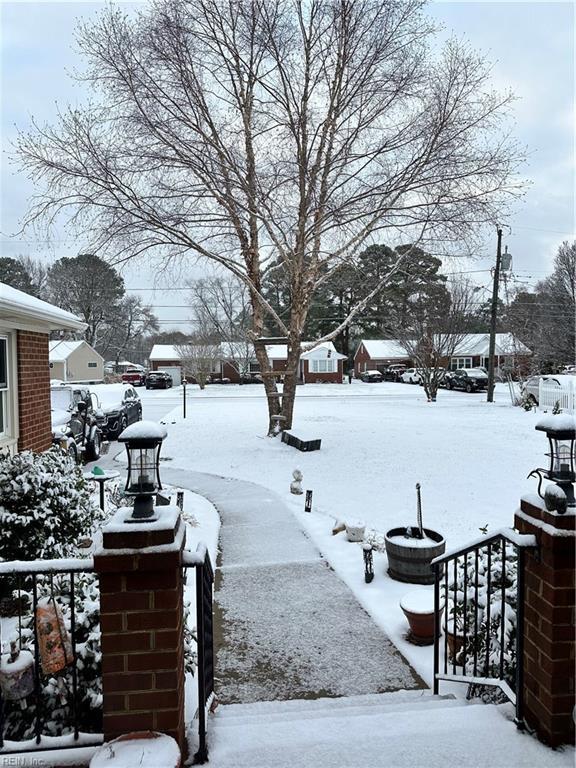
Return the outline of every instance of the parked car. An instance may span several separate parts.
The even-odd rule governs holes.
[[[133,369],[128,369],[123,373],[121,378],[123,383],[127,383],[136,386],[144,386],[146,382],[146,370],[137,368],[131,368]]]
[[[404,372],[400,374],[399,378],[402,382],[406,383],[415,384],[421,383],[421,378],[420,369],[412,368],[407,368]]]
[[[147,390],[156,388],[165,389],[172,387],[172,377],[168,374],[162,371],[152,371],[147,374],[145,380],[145,386]]]
[[[88,388],[77,385],[60,384],[51,387],[51,412],[53,443],[59,445],[71,455],[76,462],[97,460],[100,456],[102,451],[102,428],[105,418],[103,412],[99,410],[97,401],[92,396]]]
[[[449,389],[459,389],[470,393],[487,388],[488,384],[488,377],[484,370],[480,368],[472,368],[468,369],[459,369],[452,371],[447,371],[445,377],[445,386]]]
[[[400,377],[405,371],[407,367],[405,364],[390,364],[383,372],[383,376],[384,380],[389,381],[400,381]]]
[[[382,374],[377,370],[368,370],[360,373],[360,377],[363,382],[382,382],[383,378]]]
[[[241,376],[241,384],[250,384],[263,383],[263,379],[260,373],[249,373]]]
[[[138,394],[133,386],[125,384],[109,384],[95,385],[90,387],[92,395],[97,398],[98,405],[104,416],[102,427],[104,437],[109,440],[117,439],[121,432],[129,425],[142,419],[142,405]]]
[[[561,391],[563,383],[573,378],[572,374],[567,374],[547,375],[539,374],[529,377],[524,383],[521,388],[521,395],[527,400],[531,401],[534,405],[539,405],[539,397],[540,381],[548,381],[552,386],[556,386]]]

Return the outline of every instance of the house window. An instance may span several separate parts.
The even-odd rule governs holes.
[[[312,359],[312,373],[331,373],[335,372],[336,361],[332,359]]]
[[[9,430],[9,382],[8,359],[8,343],[6,337],[0,337],[0,437],[7,435]]]
[[[472,364],[472,357],[451,357],[450,370],[456,370],[462,368],[468,369],[473,367]]]
[[[88,368],[97,368],[97,363],[95,362],[88,362]]]

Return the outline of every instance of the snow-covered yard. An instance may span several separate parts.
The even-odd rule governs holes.
[[[341,519],[361,518],[380,531],[414,522],[416,505],[415,484],[421,482],[425,526],[445,534],[448,549],[477,536],[479,527],[488,525],[491,530],[511,524],[520,495],[535,491],[534,481],[525,479],[530,470],[543,464],[547,441],[533,429],[539,416],[511,406],[507,387],[499,385],[494,405],[486,403],[486,393],[470,394],[442,391],[436,404],[427,403],[421,387],[391,383],[369,384],[358,382],[348,385],[308,385],[298,390],[293,431],[323,439],[320,452],[302,453],[266,436],[266,405],[261,386],[211,387],[202,392],[189,386],[188,420],[182,421],[180,405],[167,418],[169,433],[162,454],[171,458],[170,465],[254,481],[289,497],[289,485],[293,468],[299,467],[304,475],[303,487],[314,491],[314,510]]]

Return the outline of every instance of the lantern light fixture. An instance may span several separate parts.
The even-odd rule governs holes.
[[[567,507],[576,507],[573,484],[576,480],[576,418],[569,414],[549,414],[539,421],[535,429],[546,433],[549,442],[550,450],[547,454],[549,461],[549,465],[547,469],[541,468],[535,469],[530,475],[536,474],[540,479],[538,494],[545,500],[547,508],[551,511],[562,513],[566,511]],[[554,482],[557,486],[549,486],[543,496],[540,490],[542,479],[547,479]]]
[[[156,422],[148,421],[140,421],[129,426],[118,436],[118,441],[126,444],[128,463],[128,470],[126,486],[124,491],[126,495],[135,497],[134,508],[132,515],[127,522],[151,522],[156,519],[154,515],[154,495],[162,488],[159,471],[159,461],[161,446],[167,433],[165,428]]]

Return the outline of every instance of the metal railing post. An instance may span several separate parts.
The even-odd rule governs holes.
[[[197,565],[195,570],[196,582],[196,604],[198,661],[197,665],[198,685],[198,732],[199,744],[198,749],[194,756],[194,764],[200,764],[205,763],[208,759],[206,743],[206,688],[204,675],[205,667],[204,630],[204,565]]]
[[[524,591],[525,551],[521,546],[518,551],[517,594],[516,635],[516,662],[515,685],[516,690],[515,717],[515,723],[518,729],[524,729],[525,726],[523,717],[524,697],[524,650]]]
[[[434,666],[433,689],[434,696],[439,694],[439,681],[438,677],[439,669],[439,647],[441,631],[440,602],[440,565],[435,563],[434,568],[435,573],[434,590]]]

